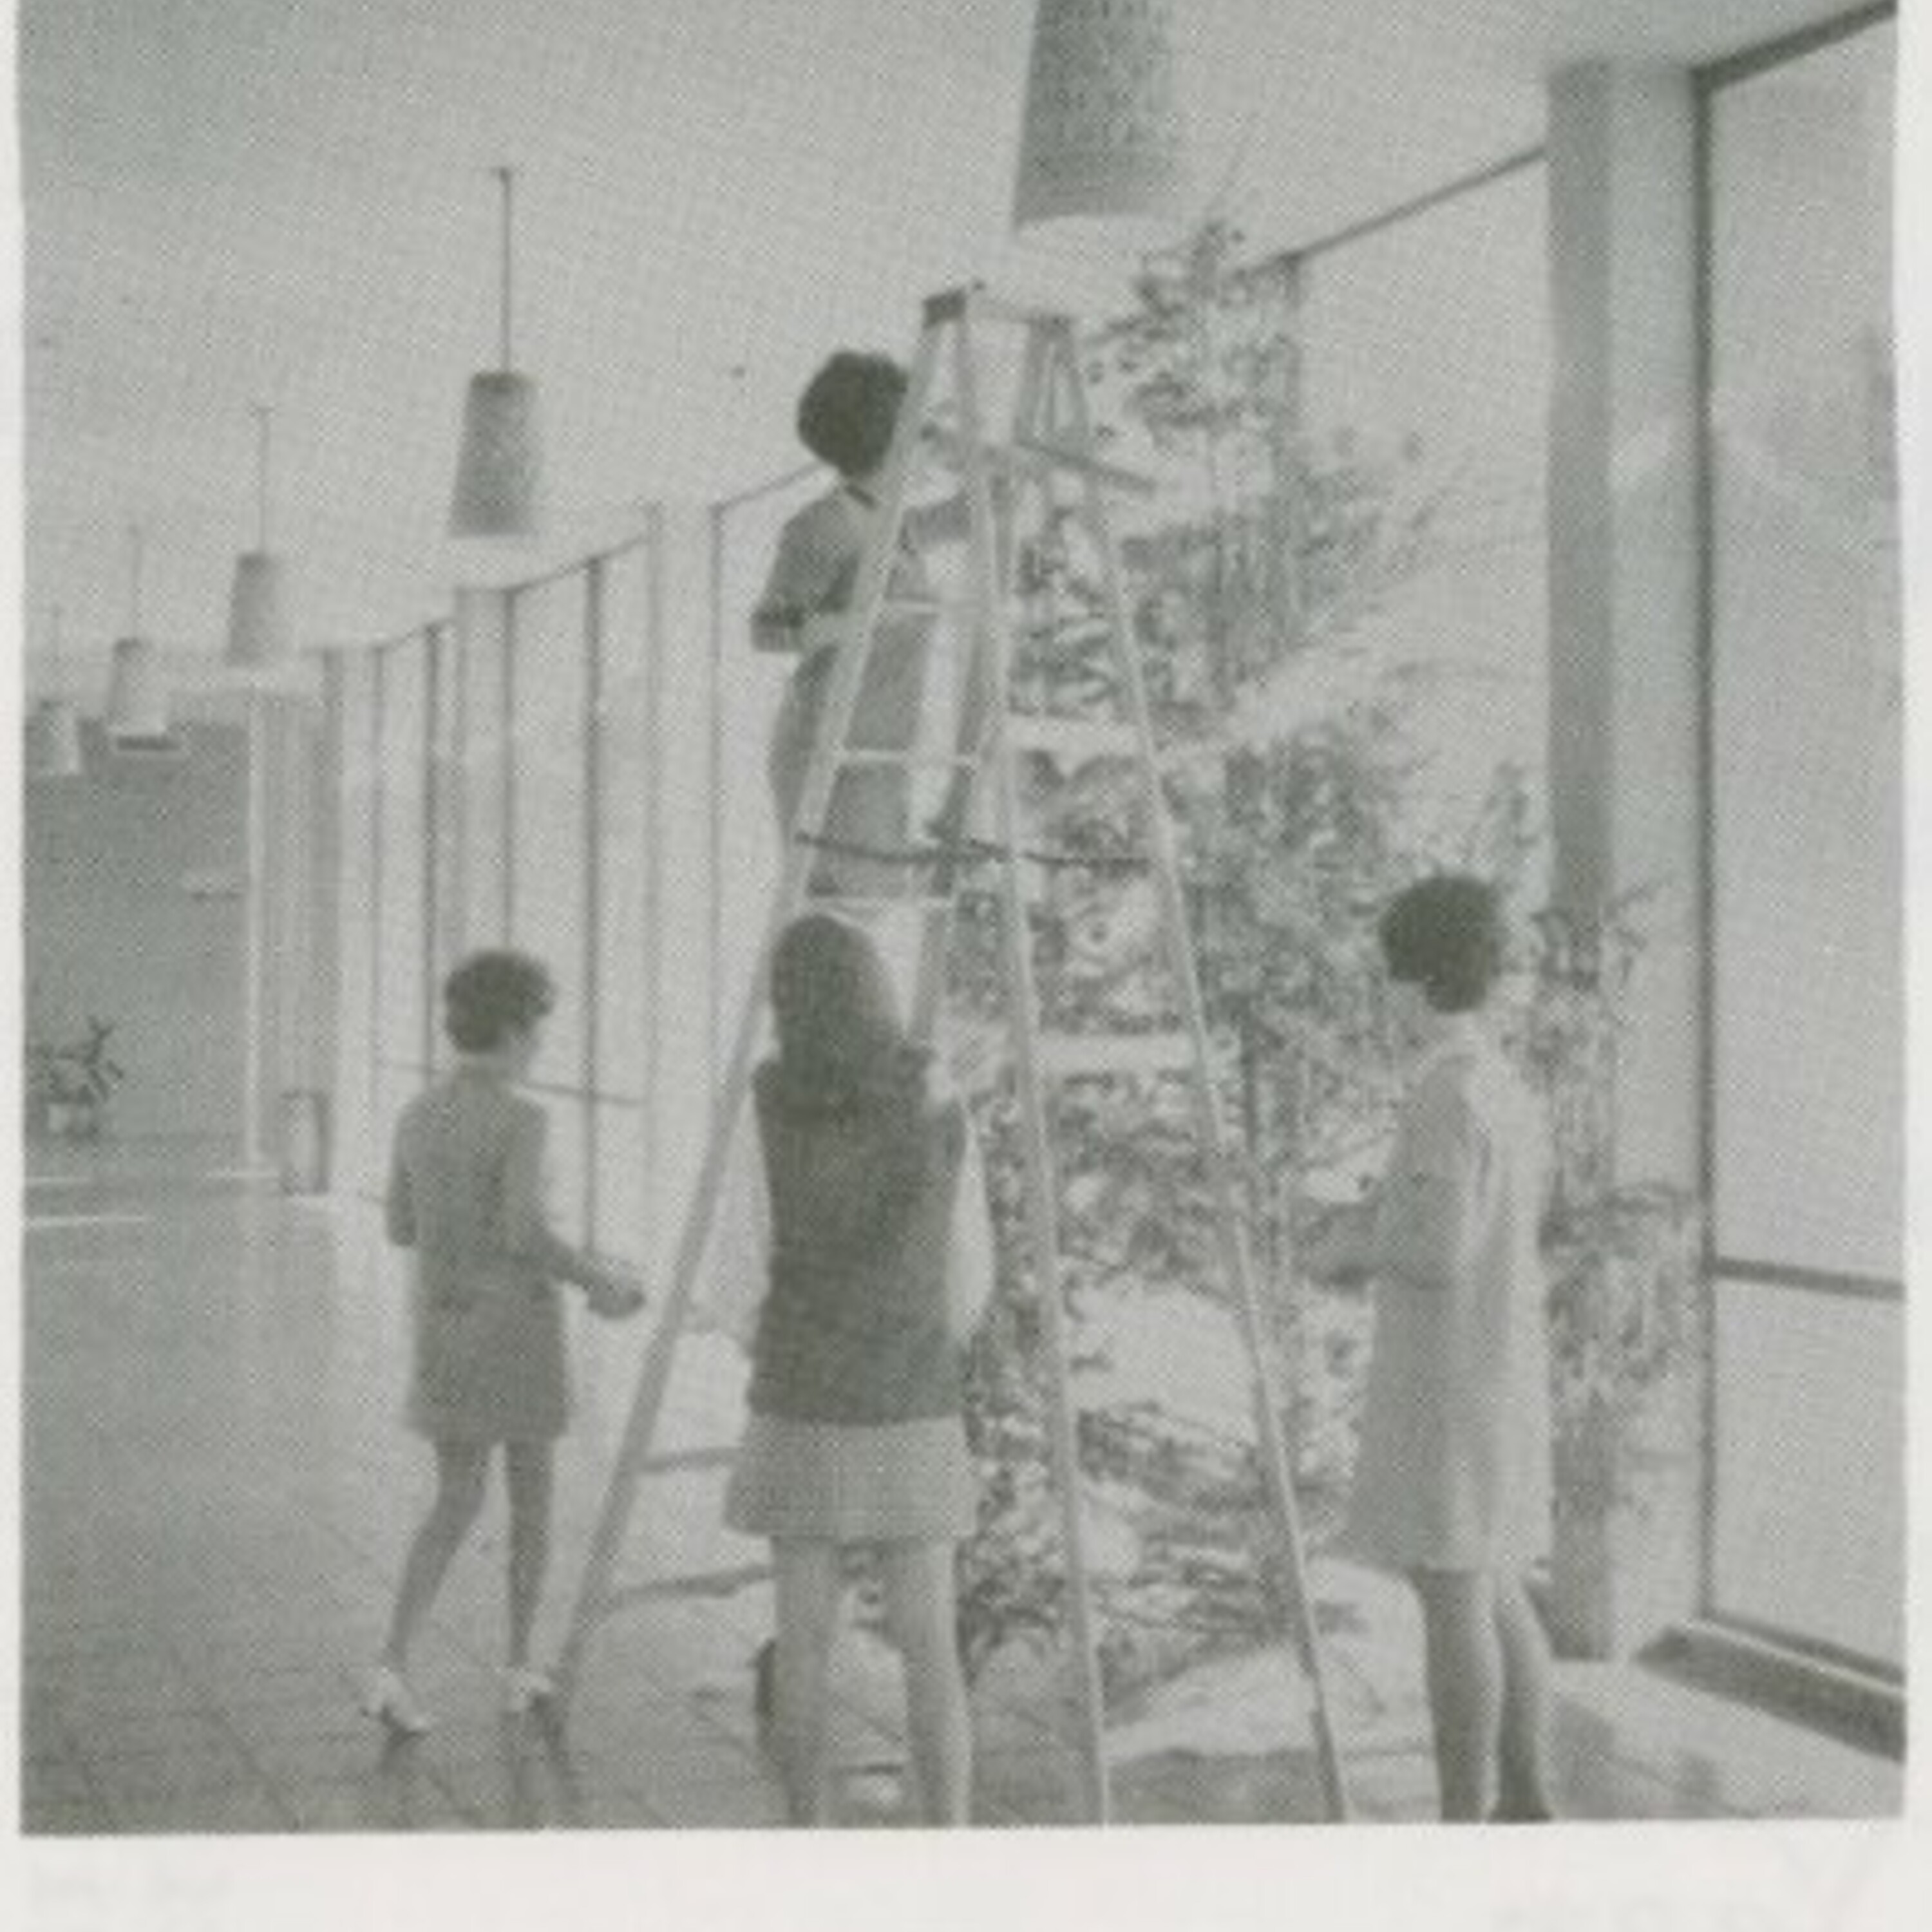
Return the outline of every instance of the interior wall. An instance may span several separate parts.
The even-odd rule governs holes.
[[[84,727],[87,770],[80,778],[29,784],[23,802],[22,863],[26,1030],[29,1041],[77,1037],[91,1014],[116,1024],[110,1052],[128,1074],[112,1103],[111,1130],[118,1138],[206,1140],[238,1146],[244,1058],[242,1018],[245,906],[241,889],[244,854],[248,742],[236,725],[202,722],[178,725],[184,753],[166,758],[111,755],[98,724]]]

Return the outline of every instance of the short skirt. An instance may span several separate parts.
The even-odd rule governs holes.
[[[437,1299],[419,1283],[416,1287],[414,1369],[405,1416],[409,1427],[432,1440],[473,1444],[548,1442],[563,1434],[569,1422],[570,1401],[563,1310],[554,1287],[492,1284],[460,1304]]]
[[[871,1426],[802,1420],[753,1412],[734,1468],[726,1500],[726,1520],[739,1532],[772,1539],[847,1543],[963,1540],[973,1534],[977,1520],[975,1488],[962,1420],[956,1414]]]

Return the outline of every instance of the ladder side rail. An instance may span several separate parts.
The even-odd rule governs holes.
[[[1240,1199],[1232,1178],[1228,1146],[1214,1082],[1211,1045],[1186,920],[1175,835],[1160,776],[1157,748],[1139,656],[1132,646],[1122,573],[1099,478],[1088,475],[1081,484],[1084,517],[1099,555],[1102,592],[1132,726],[1140,748],[1135,763],[1142,783],[1166,952],[1194,1052],[1197,1076],[1190,1081],[1196,1130],[1209,1174],[1224,1276],[1236,1294],[1253,1378],[1252,1397],[1264,1481],[1280,1521],[1297,1642],[1312,1689],[1318,1754],[1326,1796],[1337,1820],[1348,1816],[1348,1798],[1330,1714],[1330,1702],[1305,1563],[1300,1508],[1294,1492],[1286,1438],[1265,1373],[1269,1349]],[[1069,381],[1069,406],[1078,445],[1091,447],[1092,422],[1070,323],[1058,329]]]
[[[874,648],[911,473],[920,454],[916,425],[930,394],[938,362],[937,339],[930,328],[922,334],[887,462],[882,516],[862,563],[855,628],[842,646],[787,844],[780,888],[775,896],[696,1187],[683,1225],[669,1294],[651,1340],[592,1538],[580,1593],[557,1672],[560,1696],[571,1695],[590,1628],[601,1618],[669,1381],[676,1349],[688,1319],[732,1150],[748,1097],[763,1016],[764,984],[777,941],[804,901],[816,854],[799,833],[826,817],[870,650]]]
[[[938,821],[942,838],[962,845],[970,830],[988,759],[992,754],[995,713],[1006,700],[985,638],[969,615],[963,625],[954,662],[955,757],[971,760],[970,767],[956,770]],[[911,1036],[922,1042],[931,1041],[945,997],[946,966],[956,920],[960,862],[950,850],[940,856],[933,885],[936,902],[927,915],[910,1018]],[[1037,405],[1046,362],[1042,332],[1034,328],[1028,332],[1013,411],[1016,431],[1030,421]],[[1009,488],[997,494],[989,490],[994,513],[994,578],[1003,601],[1012,580],[1012,535],[1016,491]],[[969,537],[973,506],[968,492]]]
[[[969,319],[961,327],[956,345],[957,379],[971,520],[971,572],[978,604],[975,623],[996,699],[992,713],[995,800],[1000,843],[1002,947],[1006,964],[1008,1008],[1022,1115],[1028,1221],[1052,1370],[1049,1398],[1052,1460],[1060,1500],[1071,1642],[1078,1678],[1089,1819],[1098,1825],[1109,1822],[1112,1805],[1104,1734],[1104,1711],[1085,1552],[1077,1434],[1070,1384],[1071,1355],[1060,1281],[1060,1249],[1053,1155],[1046,1126],[1046,1088],[1036,1048],[1039,1010],[1030,955],[1031,931],[1017,851],[1020,814],[1013,754],[1007,730],[1010,658],[1004,608],[999,595],[989,465],[982,452],[982,430]]]

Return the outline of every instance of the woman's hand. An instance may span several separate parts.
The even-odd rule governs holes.
[[[1004,1027],[992,1024],[960,1024],[947,1042],[946,1060],[956,1088],[968,1096],[978,1096],[995,1088],[1004,1073],[1007,1057]]]
[[[640,1279],[628,1270],[598,1261],[584,1283],[587,1306],[602,1319],[614,1322],[627,1319],[638,1313],[645,1304],[646,1295]]]
[[[1297,1258],[1304,1273],[1315,1280],[1340,1286],[1359,1286],[1376,1270],[1374,1241],[1375,1206],[1372,1201],[1335,1205],[1304,1201],[1297,1205]]]

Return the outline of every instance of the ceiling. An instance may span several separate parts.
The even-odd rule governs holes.
[[[1010,239],[1006,215],[1032,0],[22,0],[20,79],[26,208],[27,588],[31,648],[60,602],[71,655],[89,658],[129,622],[124,527],[146,526],[145,621],[173,649],[214,648],[234,552],[254,542],[252,399],[278,409],[277,542],[298,556],[306,632],[334,639],[400,628],[439,607],[451,560],[442,537],[464,380],[493,359],[494,190],[483,170],[507,158],[520,168],[518,361],[542,381],[559,528],[573,540],[625,524],[635,503],[660,494],[718,495],[791,462],[790,400],[818,356],[844,340],[904,347],[924,292],[980,276],[1092,310],[1123,286],[1119,262]],[[1220,191],[1258,245],[1315,236],[1540,138],[1544,73],[1558,62],[1602,54],[1705,59],[1843,10],[1820,0],[1178,0],[1202,194]]]

